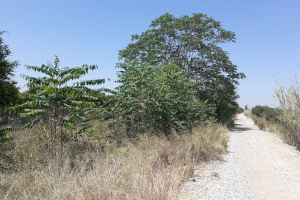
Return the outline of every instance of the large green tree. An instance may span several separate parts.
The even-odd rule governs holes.
[[[120,57],[123,62],[119,65],[123,67],[129,62],[145,63],[156,66],[168,63],[173,63],[179,66],[191,79],[195,80],[198,86],[198,97],[203,100],[207,100],[216,106],[216,118],[222,122],[228,122],[235,112],[238,107],[236,100],[238,97],[235,90],[239,79],[245,78],[245,74],[237,72],[237,66],[232,63],[229,58],[228,53],[221,48],[220,45],[227,42],[235,42],[235,34],[222,28],[221,23],[203,14],[198,13],[191,16],[175,17],[170,14],[165,14],[152,21],[149,29],[139,35],[133,35],[131,43],[124,49],[120,51]]]
[[[17,65],[17,62],[9,60],[9,55],[10,57],[11,52],[8,46],[4,42],[3,36],[3,32],[0,32],[0,118],[4,117],[7,106],[8,107],[16,102],[18,94],[18,90],[16,86],[16,82],[12,80],[13,73],[14,69]],[[1,119],[0,120],[1,123]]]

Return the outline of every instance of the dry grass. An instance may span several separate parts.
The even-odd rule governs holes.
[[[178,135],[174,135],[170,138],[143,135],[135,144],[129,142],[121,147],[115,147],[111,150],[101,154],[94,154],[91,150],[86,156],[93,159],[83,159],[79,160],[76,169],[70,169],[70,163],[66,157],[63,167],[57,170],[58,166],[55,162],[49,162],[44,169],[26,170],[9,175],[2,175],[0,182],[0,199],[28,199],[32,200],[39,199],[51,200],[58,199],[88,199],[108,199],[113,200],[117,199],[156,200],[161,200],[176,199],[179,188],[183,181],[193,176],[193,170],[196,165],[203,161],[220,158],[220,155],[226,151],[227,145],[227,130],[220,126],[215,125],[195,129],[192,134]]]
[[[281,137],[283,137],[282,132],[283,132],[283,128],[279,122],[277,122],[269,121],[265,119],[252,114],[250,111],[245,111],[244,114],[248,117],[252,119],[254,121],[255,125],[257,125],[260,130],[268,131],[272,133],[274,133],[280,136]]]
[[[280,116],[280,123],[282,127],[283,132],[282,130],[284,140],[288,143],[293,145],[300,149],[300,85],[297,79],[296,80],[296,81],[290,85],[286,87],[280,87],[275,93],[280,106],[281,111]]]
[[[255,124],[260,128],[277,134],[287,143],[295,146],[300,150],[300,85],[297,79],[293,83],[288,86],[284,86],[280,87],[276,90],[275,95],[279,104],[278,121],[274,122],[266,121],[266,120],[253,115],[249,112],[245,112],[246,115],[254,120]]]
[[[268,130],[269,132],[269,130],[272,126],[272,124],[265,119],[252,114],[250,111],[245,111],[244,114],[248,117],[252,119],[254,121],[255,125],[257,125],[260,130],[264,130],[264,131]]]

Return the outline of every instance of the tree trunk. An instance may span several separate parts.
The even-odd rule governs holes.
[[[63,126],[61,123],[60,128],[60,165],[62,169],[63,166]]]

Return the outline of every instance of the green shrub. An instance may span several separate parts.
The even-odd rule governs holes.
[[[237,109],[237,113],[243,113],[245,110],[243,108],[239,107]]]
[[[252,107],[251,113],[254,115],[258,116],[258,117],[266,119],[268,121],[276,121],[278,118],[279,111],[277,109],[266,106],[262,106],[258,105],[253,108]]]
[[[169,64],[162,67],[145,66],[129,64],[126,68],[126,70],[120,73],[120,79],[121,85],[118,89],[116,99],[115,114],[119,125],[123,126],[126,132],[134,135],[138,133],[142,133],[146,131],[151,132],[162,132],[167,135],[173,130],[179,131],[185,129],[190,129],[197,123],[205,121],[212,115],[213,109],[205,102],[198,100],[196,96],[196,84],[188,78],[176,65]]]

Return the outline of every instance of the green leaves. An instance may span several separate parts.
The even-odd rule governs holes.
[[[5,44],[3,39],[2,36],[3,32],[0,31],[0,115],[2,115],[3,110],[12,105],[16,103],[18,99],[18,94],[19,92],[17,87],[16,86],[16,82],[12,80],[13,72],[14,68],[19,64],[15,61],[11,61],[8,59],[11,53],[10,49],[9,49],[8,45]]]
[[[279,112],[280,113],[278,109],[267,106],[262,106],[258,105],[256,106],[251,109],[251,113],[261,118],[265,118],[268,121],[274,121],[278,120],[279,116]]]
[[[236,99],[237,95],[235,91],[238,80],[245,77],[244,73],[239,73],[236,66],[231,62],[226,51],[219,46],[223,43],[235,41],[235,34],[222,28],[221,23],[201,13],[196,13],[191,16],[175,17],[168,13],[159,17],[152,22],[148,30],[139,35],[132,36],[132,42],[124,49],[120,51],[120,56],[123,62],[120,67],[126,70],[126,63],[136,63],[142,65],[161,66],[169,63],[173,63],[180,67],[185,72],[188,77],[192,79],[197,83],[198,91],[198,98],[203,101],[208,100],[209,103],[217,107],[215,116],[219,121],[224,122],[230,120],[237,107]]]
[[[121,118],[121,124],[125,124],[127,130],[133,134],[138,134],[146,131],[163,132],[168,135],[173,130],[179,131],[183,129],[188,129],[197,123],[201,123],[207,119],[210,111],[206,107],[206,103],[198,100],[196,97],[196,84],[188,78],[177,65],[169,64],[160,67],[146,66],[128,64],[125,71],[120,74],[120,81],[122,85],[119,87],[116,96],[117,102],[115,108],[115,114]]]
[[[76,84],[81,86],[92,85],[97,85],[105,83],[105,79],[98,79],[94,80],[90,80],[82,81]]]
[[[58,65],[60,64],[58,57],[55,57],[54,62],[46,65],[36,66],[27,66],[28,69],[39,72],[44,75],[40,77],[23,76],[28,82],[29,92],[28,90],[29,95],[23,104],[14,107],[10,110],[21,113],[21,116],[38,118],[41,120],[53,121],[59,124],[70,123],[77,123],[77,125],[82,124],[86,118],[85,113],[90,109],[96,107],[99,102],[103,101],[104,95],[103,90],[92,89],[88,87],[102,84],[106,81],[102,79],[78,81],[82,76],[93,70],[97,69],[97,65],[83,65],[79,67],[71,68],[62,68]]]

